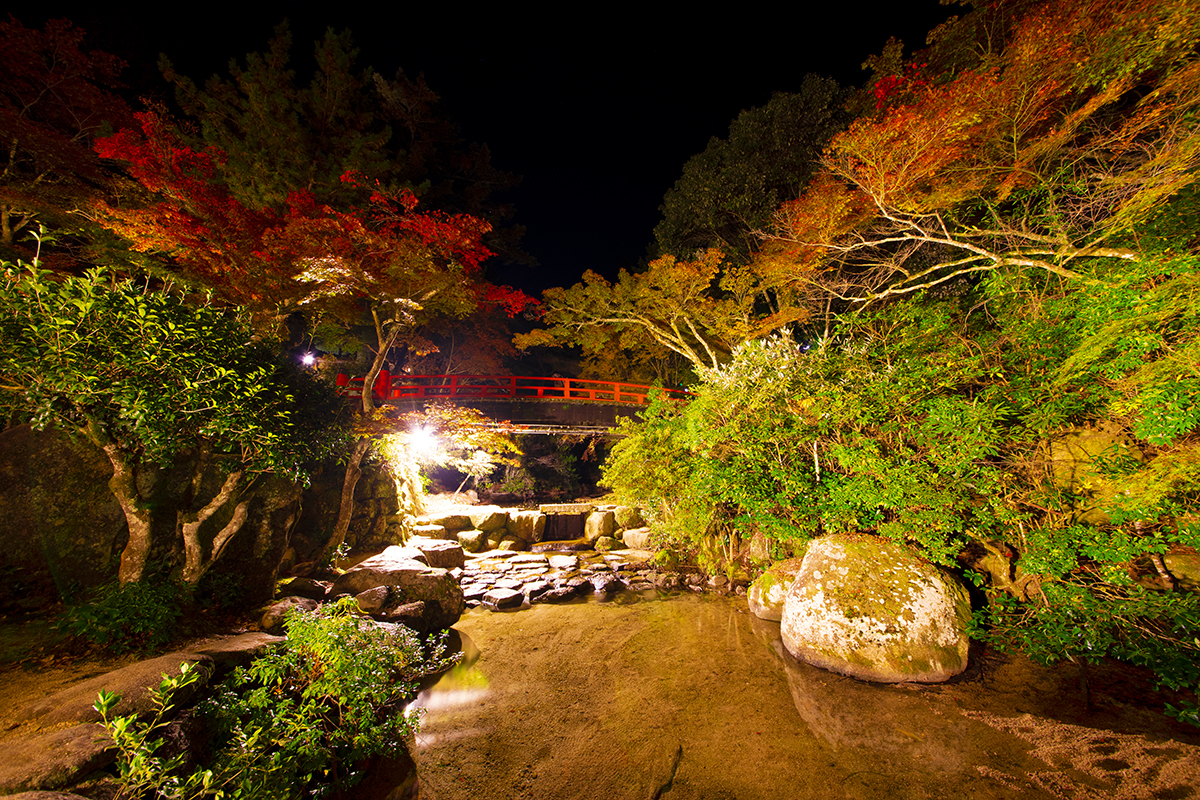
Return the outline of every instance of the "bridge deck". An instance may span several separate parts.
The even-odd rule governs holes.
[[[504,375],[394,376],[382,370],[374,385],[374,395],[384,403],[418,410],[429,400],[445,400],[477,408],[496,420],[495,427],[513,433],[557,433],[596,434],[608,432],[622,418],[634,417],[658,392],[677,401],[693,397],[689,392],[637,384],[561,377],[533,377]],[[350,396],[361,396],[364,379],[338,375],[338,386]]]

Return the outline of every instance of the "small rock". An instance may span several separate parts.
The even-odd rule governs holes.
[[[553,561],[543,554],[526,552],[515,555],[509,559],[509,563],[516,565],[526,565],[543,566]]]
[[[622,548],[622,543],[613,537],[609,536],[601,536],[594,542],[594,548],[599,552],[606,552]]]
[[[448,532],[446,527],[442,525],[432,524],[418,524],[413,526],[413,533],[418,536],[434,539],[445,539],[454,537],[453,532]]]
[[[623,542],[627,548],[641,550],[647,550],[651,548],[651,533],[649,527],[642,527],[624,531]]]
[[[302,597],[317,601],[323,600],[332,584],[305,577],[296,577],[280,585],[278,593],[280,597],[292,596],[297,597]]]
[[[402,624],[418,632],[427,632],[434,629],[438,621],[436,608],[427,607],[424,601],[413,601],[383,611],[373,615],[377,620]]]
[[[550,581],[542,580],[528,582],[523,588],[524,593],[531,601],[535,598],[554,588]]]
[[[615,576],[598,574],[591,579],[595,593],[607,595],[617,591],[621,588],[621,583]]]
[[[531,603],[551,603],[564,602],[578,595],[578,589],[567,586],[553,588],[530,599]]]
[[[493,505],[489,506],[480,506],[472,507],[469,512],[469,517],[473,527],[484,532],[490,532],[505,527],[508,522],[508,512],[500,507]]]
[[[665,573],[655,576],[653,583],[659,588],[666,590],[675,590],[680,588],[681,584],[679,577],[673,573]]]
[[[528,551],[529,547],[528,543],[523,539],[510,536],[500,540],[497,546],[499,550],[511,551],[515,552]]]
[[[491,587],[485,584],[472,584],[463,588],[464,597],[467,602],[477,602],[482,601],[483,597],[489,591]]]
[[[485,532],[479,530],[471,529],[459,531],[456,536],[459,543],[465,551],[476,553],[485,548],[486,536]]]
[[[389,596],[389,589],[385,586],[378,586],[355,595],[355,599],[360,609],[363,613],[371,614],[381,610],[386,606]]]
[[[796,558],[774,563],[751,584],[748,596],[749,609],[757,618],[779,622],[782,618],[784,601],[791,584],[801,569],[802,559]]]
[[[556,569],[572,570],[577,568],[579,563],[579,556],[571,555],[554,555],[549,557],[548,561],[550,566]]]

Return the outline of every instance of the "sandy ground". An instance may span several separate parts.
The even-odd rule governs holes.
[[[1123,670],[1097,669],[1092,676],[1095,709],[1088,711],[1073,666],[1046,670],[1019,659],[979,655],[965,677],[940,686],[866,684],[799,664],[782,650],[778,624],[761,622],[747,612],[744,599],[684,596],[673,600],[539,606],[505,614],[471,609],[456,627],[466,642],[465,663],[417,700],[425,715],[414,749],[424,798],[557,798],[752,800],[756,798],[1157,798],[1200,797],[1200,732],[1164,717]]]

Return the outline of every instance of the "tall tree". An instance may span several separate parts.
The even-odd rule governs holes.
[[[202,87],[176,72],[165,56],[160,65],[165,76],[175,85],[177,103],[197,126],[194,136],[181,131],[182,141],[198,150],[213,146],[226,155],[216,169],[234,196],[251,209],[283,206],[292,192],[308,191],[321,203],[339,208],[363,202],[361,193],[340,179],[353,172],[390,195],[407,187],[419,197],[423,208],[452,215],[465,214],[487,220],[493,228],[484,235],[488,247],[511,259],[527,258],[520,250],[521,229],[505,226],[513,211],[496,194],[515,185],[518,179],[491,166],[488,148],[465,142],[439,107],[440,100],[421,76],[411,80],[401,71],[392,80],[356,63],[358,54],[349,31],[329,31],[313,45],[316,69],[307,86],[298,82],[291,62],[292,38],[286,22],[278,27],[265,52],[247,54],[243,65],[231,60],[229,77],[211,76]]]
[[[998,269],[1032,270],[1084,282],[1083,259],[1137,259],[1137,248],[1115,240],[1196,178],[1200,157],[1200,137],[1191,121],[1200,98],[1200,71],[1191,52],[1200,28],[1189,2],[1151,3],[1140,0],[1064,0],[1044,4],[1018,22],[1005,49],[947,80],[908,85],[908,101],[882,108],[879,115],[861,119],[831,143],[822,178],[797,200],[782,206],[758,269],[781,283],[818,288],[852,307]]]
[[[585,273],[583,282],[568,289],[552,288],[543,293],[543,318],[549,327],[515,337],[518,348],[540,345],[580,345],[586,355],[595,355],[612,348],[622,349],[647,343],[682,356],[697,370],[719,367],[738,342],[787,323],[783,316],[774,315],[764,322],[755,313],[756,283],[744,270],[734,270],[721,277],[724,255],[713,247],[692,262],[665,255],[651,263],[644,272],[634,274],[622,270],[615,284],[591,271]],[[791,308],[783,313],[793,321],[803,317],[803,310]]]
[[[179,578],[194,587],[247,521],[254,485],[263,473],[276,472],[293,479],[303,476],[304,463],[325,455],[336,438],[329,435],[336,406],[331,395],[275,361],[274,354],[253,343],[250,331],[234,315],[208,304],[191,305],[172,294],[114,279],[97,268],[83,276],[57,279],[36,265],[4,264],[0,285],[0,408],[30,420],[38,430],[52,425],[84,436],[105,453],[114,468],[109,485],[126,518],[130,535],[121,557],[119,576],[121,583],[138,582],[162,567],[152,556],[175,551],[181,562]],[[183,481],[167,477],[170,469],[187,466]]]
[[[64,19],[50,20],[42,30],[30,30],[12,16],[0,23],[0,37],[4,42],[0,57],[0,245],[11,248],[23,230],[36,230],[35,218],[60,231],[87,223],[74,212],[85,206],[87,199],[107,189],[113,179],[91,148],[96,137],[132,122],[129,108],[117,94],[123,62],[110,54],[83,48],[84,32]]]
[[[531,300],[519,292],[486,283],[480,265],[492,253],[481,241],[491,230],[490,223],[467,214],[417,210],[419,186],[383,117],[380,100],[395,104],[404,92],[376,93],[373,72],[356,70],[349,35],[329,33],[317,46],[318,73],[307,87],[298,86],[286,64],[291,37],[281,28],[267,53],[248,56],[245,68],[232,65],[232,81],[213,77],[202,91],[164,66],[179,89],[180,104],[199,121],[195,136],[158,113],[140,114],[141,131],[126,130],[97,144],[103,155],[126,162],[132,176],[156,196],[153,203],[141,208],[97,207],[97,215],[138,249],[170,256],[175,274],[279,323],[290,311],[303,310],[313,322],[348,334],[368,330],[371,361],[364,385],[371,386],[396,345],[438,316],[462,317],[482,304],[516,314]],[[349,525],[360,464],[374,435],[384,429],[371,391],[363,392],[357,417],[358,437],[348,459],[340,515],[326,553],[339,546]]]
[[[819,166],[823,146],[849,123],[849,115],[842,109],[849,94],[832,79],[809,74],[797,93],[776,93],[765,106],[744,111],[731,123],[727,138],[713,138],[703,152],[686,161],[681,177],[666,194],[661,209],[664,218],[653,231],[659,253],[688,258],[700,249],[719,248],[735,263],[743,263],[757,246],[756,231],[768,225],[779,204],[796,198]]]

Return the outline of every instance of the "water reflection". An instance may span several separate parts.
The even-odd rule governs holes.
[[[472,609],[460,621],[464,661],[417,699],[425,714],[415,753],[422,774],[440,800],[484,797],[645,799],[671,780],[665,798],[887,798],[967,797],[981,798],[1089,796],[1111,785],[1083,761],[1047,764],[1021,727],[988,723],[1003,708],[980,682],[935,686],[869,684],[799,663],[782,648],[779,624],[759,620],[749,613],[744,599],[683,595],[668,600],[536,606],[514,615]],[[1086,755],[1088,730],[1055,731],[1082,738],[1074,750]],[[1190,748],[1185,757],[1200,766],[1199,748]],[[1046,729],[1045,720],[1033,719],[1024,727]]]

